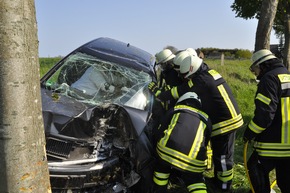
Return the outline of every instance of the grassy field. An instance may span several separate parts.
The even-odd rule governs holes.
[[[217,70],[225,79],[228,83],[232,90],[236,98],[243,117],[245,123],[243,127],[237,131],[235,146],[235,154],[234,159],[235,163],[234,168],[233,191],[235,193],[246,193],[250,190],[248,180],[247,180],[244,166],[243,161],[243,143],[242,138],[244,130],[247,124],[251,119],[253,115],[254,107],[254,96],[256,91],[257,85],[254,75],[249,71],[249,67],[252,61],[248,60],[225,60],[222,66],[220,60],[213,60],[205,59],[204,61],[212,68]],[[59,58],[40,58],[40,68],[41,76],[55,63],[61,59]],[[182,193],[186,192],[183,189],[172,185],[170,192]],[[204,174],[209,177],[213,175],[211,169]],[[218,193],[217,191],[209,188],[208,191],[210,193]],[[277,193],[281,192],[275,188]]]
[[[41,77],[55,64],[62,59],[59,57],[55,57],[53,58],[39,58],[40,68],[40,77]]]

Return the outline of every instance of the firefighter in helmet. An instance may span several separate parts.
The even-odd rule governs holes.
[[[179,85],[181,85],[183,82],[178,72],[180,66],[176,66],[174,63],[175,60],[180,57],[179,53],[176,58],[176,55],[169,49],[163,49],[163,50],[155,54],[156,61],[156,65],[155,69],[159,72],[160,72],[160,75],[158,79],[159,80],[158,84],[156,84],[152,85],[153,87],[149,83],[148,87],[151,87],[151,89],[156,89],[161,91],[165,91],[169,90],[173,87]],[[154,122],[153,123],[153,128],[154,128],[152,132],[153,138],[153,144],[156,144],[156,131],[159,125],[161,120],[160,117],[165,114],[165,112],[174,107],[175,104],[177,100],[175,99],[170,99],[172,100],[163,101],[155,100],[153,108],[153,113],[152,118]],[[155,93],[156,95],[159,93]]]
[[[169,86],[170,89],[170,87],[180,85],[182,82],[181,78],[179,77],[178,72],[174,69],[174,65],[173,61],[175,57],[175,53],[174,55],[171,50],[167,49],[164,49],[156,54],[155,56],[156,60],[156,64],[161,70],[160,80],[161,80],[158,86],[160,88],[164,86]]]
[[[244,135],[244,141],[247,142],[253,140],[254,142],[254,150],[248,162],[248,170],[251,183],[256,193],[269,193],[270,189],[269,172],[274,169],[276,170],[276,177],[277,183],[282,193],[289,192],[290,164],[290,74],[286,67],[281,62],[272,52],[266,49],[262,49],[254,53],[252,57],[252,64],[250,68],[258,80],[258,85],[254,101],[255,103],[255,107],[254,116],[246,129]]]
[[[169,179],[170,174],[173,169],[175,173],[179,174],[187,188],[188,192],[193,193],[206,193],[206,186],[204,182],[203,173],[206,169],[207,165],[207,145],[210,139],[211,125],[210,119],[209,119],[207,114],[200,110],[202,104],[196,93],[192,92],[188,92],[179,98],[174,108],[168,111],[165,116],[158,129],[159,133],[159,137],[156,149],[157,153],[157,160],[155,166],[153,178],[154,184],[154,193],[165,193]]]

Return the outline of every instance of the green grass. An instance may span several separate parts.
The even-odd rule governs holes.
[[[237,101],[243,117],[245,124],[242,128],[238,130],[235,143],[235,154],[234,159],[235,163],[234,167],[233,190],[234,193],[246,193],[250,190],[249,185],[248,179],[246,177],[245,170],[243,162],[243,146],[242,136],[247,124],[251,119],[253,115],[254,109],[254,96],[256,91],[257,85],[254,75],[249,71],[249,67],[252,61],[248,60],[225,60],[222,66],[220,60],[213,60],[205,59],[204,61],[212,68],[218,71],[224,78],[230,86]],[[40,66],[41,78],[50,67],[62,58],[40,58]],[[184,188],[180,188],[173,184],[170,189],[170,192],[181,193],[185,193]],[[208,171],[204,174],[207,176],[213,176],[212,171]],[[208,188],[208,193],[217,193],[217,191],[212,189]],[[272,172],[271,179],[275,179],[274,172]],[[276,188],[274,188],[277,193],[281,192]]]
[[[62,57],[55,57],[53,58],[39,58],[40,68],[40,77],[41,77],[55,64],[62,59],[60,58]]]

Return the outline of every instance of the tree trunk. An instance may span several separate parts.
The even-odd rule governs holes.
[[[284,54],[283,61],[285,65],[288,69],[290,72],[290,38],[289,40],[290,36],[290,2],[285,1],[284,3],[284,7],[286,11],[285,10],[284,20],[285,30],[284,35],[285,39],[284,46],[284,51],[283,56]]]
[[[0,107],[1,111],[0,116],[0,150],[1,154],[0,159],[0,193],[6,193],[38,192],[40,193],[51,192],[45,148],[45,143],[43,122],[41,108],[38,53],[38,48],[37,29],[34,0],[0,0],[0,42],[1,46],[0,53]]]
[[[270,49],[270,36],[275,17],[277,9],[278,4],[278,0],[263,0],[260,13],[261,12],[257,27],[256,36],[255,51],[257,51],[261,49]]]
[[[290,14],[287,15],[287,20],[285,22],[286,25],[285,30],[285,36],[284,51],[283,56],[284,54],[283,60],[285,61],[283,61],[285,65],[288,69],[290,71],[290,43],[289,39],[290,33]]]

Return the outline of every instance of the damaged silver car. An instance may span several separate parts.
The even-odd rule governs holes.
[[[98,38],[78,48],[64,58],[42,77],[41,82],[42,106],[46,139],[46,148],[51,185],[53,192],[136,192],[146,192],[151,185],[152,167],[153,160],[151,137],[151,117],[154,97],[149,92],[147,86],[155,77],[153,68],[155,60],[152,55],[129,44],[108,38]]]

